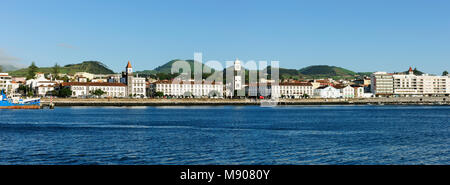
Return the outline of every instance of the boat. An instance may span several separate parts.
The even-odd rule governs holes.
[[[40,98],[25,99],[19,98],[8,98],[6,94],[5,95],[4,90],[1,90],[1,94],[0,109],[40,109]]]

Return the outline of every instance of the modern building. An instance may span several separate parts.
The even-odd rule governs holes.
[[[122,83],[104,83],[84,82],[65,82],[61,84],[62,88],[69,88],[72,92],[72,96],[70,97],[86,97],[93,94],[91,93],[99,88],[101,90],[106,93],[102,96],[107,97],[126,97],[127,91],[126,93],[127,87],[128,86]]]
[[[380,72],[376,72],[371,75],[371,92],[376,96],[392,96],[394,92],[393,86],[394,88],[393,81],[393,75],[392,73]]]
[[[444,95],[448,96],[450,93],[450,76],[434,76],[426,74],[418,75],[414,75],[412,68],[410,66],[408,74],[390,74],[383,72],[377,72],[372,75],[372,91],[375,96],[384,96],[388,95],[403,96],[431,96]]]

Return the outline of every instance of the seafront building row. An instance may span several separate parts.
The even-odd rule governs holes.
[[[450,93],[450,79],[449,75],[445,76],[433,76],[426,74],[419,75],[415,75],[411,67],[410,66],[408,74],[396,74],[384,72],[376,72],[371,75],[371,90],[375,96],[434,96],[441,95],[448,96]]]
[[[242,68],[240,60],[236,60],[234,64],[234,74],[232,82],[226,84],[222,82],[208,82],[204,80],[198,83],[193,80],[182,81],[170,80],[149,80],[133,73],[133,69],[129,61],[125,67],[125,71],[120,74],[106,75],[95,75],[84,72],[79,72],[74,75],[72,81],[68,82],[52,79],[51,75],[46,77],[43,73],[37,73],[34,79],[28,79],[10,76],[6,73],[0,73],[0,88],[12,96],[20,92],[19,86],[25,86],[32,90],[35,96],[45,97],[55,95],[50,92],[67,88],[71,93],[70,97],[79,98],[93,97],[93,92],[100,89],[103,93],[102,97],[121,98],[133,97],[140,98],[154,97],[179,98],[243,98],[247,97],[262,98],[290,98],[294,99],[303,98],[358,98],[404,96],[448,96],[450,92],[450,76],[414,75],[411,67],[407,74],[397,73],[375,72],[368,78],[357,79],[351,82],[343,80],[323,79],[305,81],[285,80],[279,83],[275,83],[271,80],[261,79],[256,83],[246,83],[240,75]]]

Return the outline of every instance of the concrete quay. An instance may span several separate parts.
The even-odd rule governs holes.
[[[56,106],[182,106],[215,105],[260,105],[262,100],[248,99],[156,99],[158,98],[152,99],[109,99],[105,98],[95,99],[60,98],[55,98],[51,101],[50,99],[44,98],[40,100],[44,106],[51,102]],[[375,105],[450,105],[450,97],[397,97],[395,98],[380,98],[340,99],[324,99],[320,98],[300,99],[279,99],[278,105],[362,105],[366,104]]]

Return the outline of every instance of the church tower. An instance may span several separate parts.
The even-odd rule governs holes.
[[[241,90],[242,88],[242,81],[241,72],[242,68],[241,65],[241,61],[240,61],[237,59],[234,63],[234,71],[235,69],[234,78],[234,90]]]
[[[133,86],[132,87],[133,79],[133,72],[132,67],[130,61],[128,61],[128,63],[126,67],[126,76],[127,92],[127,96],[133,95],[132,92],[133,94],[132,90]]]

